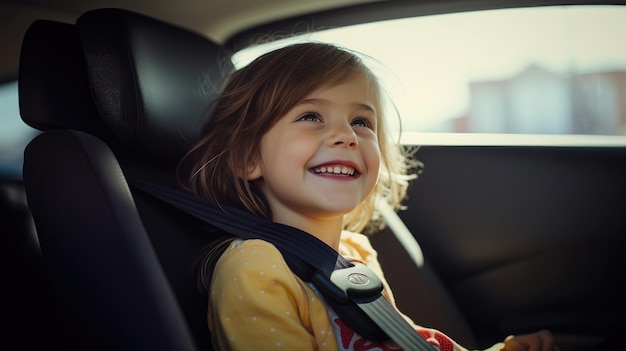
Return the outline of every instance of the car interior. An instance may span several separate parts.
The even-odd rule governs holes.
[[[3,277],[0,350],[62,349],[67,350],[213,350],[206,321],[207,297],[199,291],[193,267],[200,251],[215,238],[206,230],[207,224],[179,210],[134,185],[138,181],[176,188],[176,163],[197,138],[221,86],[235,66],[230,57],[256,40],[303,25],[312,31],[395,18],[507,8],[575,5],[609,5],[593,1],[453,1],[301,1],[234,2],[209,4],[211,27],[198,13],[174,11],[167,17],[170,7],[184,7],[189,3],[92,1],[84,3],[69,1],[48,8],[45,1],[3,1],[3,37],[13,30],[16,54],[2,55],[2,84],[17,83],[18,117],[34,130],[20,151],[19,172],[0,171],[0,253]],[[486,348],[510,335],[549,329],[562,350],[618,350],[626,316],[624,273],[626,193],[626,137],[619,133],[606,144],[582,143],[577,145],[445,142],[425,143],[412,139],[401,144],[418,149],[414,156],[423,166],[410,187],[405,209],[398,214],[423,251],[424,262],[416,264],[402,242],[388,228],[370,237],[401,310],[419,324],[438,329],[469,349]],[[626,78],[616,97],[626,127]],[[411,35],[397,34],[409,48]],[[9,23],[20,23],[22,31],[9,28]]]

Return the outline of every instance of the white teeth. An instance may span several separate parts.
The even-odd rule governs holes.
[[[350,175],[350,176],[354,175],[355,171],[355,169],[351,167],[343,166],[338,166],[330,167],[322,166],[313,169],[314,173],[318,174],[325,173],[341,174],[346,175]]]

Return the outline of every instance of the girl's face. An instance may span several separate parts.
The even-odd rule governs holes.
[[[248,173],[248,180],[257,180],[270,205],[274,221],[302,228],[302,222],[327,221],[341,222],[343,215],[351,211],[371,193],[378,179],[380,164],[380,153],[377,135],[377,114],[369,85],[365,79],[354,79],[338,85],[323,88],[313,92],[281,118],[263,137],[261,142],[260,159]]]

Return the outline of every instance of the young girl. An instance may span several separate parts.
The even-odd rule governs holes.
[[[276,222],[298,228],[318,238],[351,261],[366,264],[382,278],[385,288],[382,294],[393,303],[393,297],[377,261],[376,253],[365,236],[357,232],[381,227],[374,205],[376,197],[383,198],[397,210],[406,192],[410,161],[392,141],[384,123],[382,93],[375,77],[355,54],[328,44],[308,43],[289,46],[264,55],[232,75],[216,104],[214,114],[203,130],[202,138],[181,162],[181,180],[188,190],[213,203],[234,205]],[[395,343],[375,344],[354,333],[320,297],[312,285],[301,280],[290,271],[279,251],[270,243],[260,240],[225,239],[211,248],[201,266],[200,279],[209,292],[208,321],[215,349],[223,350],[396,350]],[[494,346],[492,350],[556,350],[550,333],[543,331],[532,335],[512,337]],[[416,326],[421,335],[441,350],[464,350],[441,332]]]

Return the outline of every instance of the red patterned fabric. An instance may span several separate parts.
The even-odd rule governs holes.
[[[359,351],[400,351],[403,350],[393,343],[389,342],[385,343],[378,343],[370,341],[357,334],[351,329],[339,318],[335,318],[333,321],[336,327],[338,327],[341,340],[340,347],[341,350]],[[430,329],[421,329],[415,329],[427,342],[436,347],[441,351],[454,351],[454,344],[451,339],[444,334],[436,330]]]

